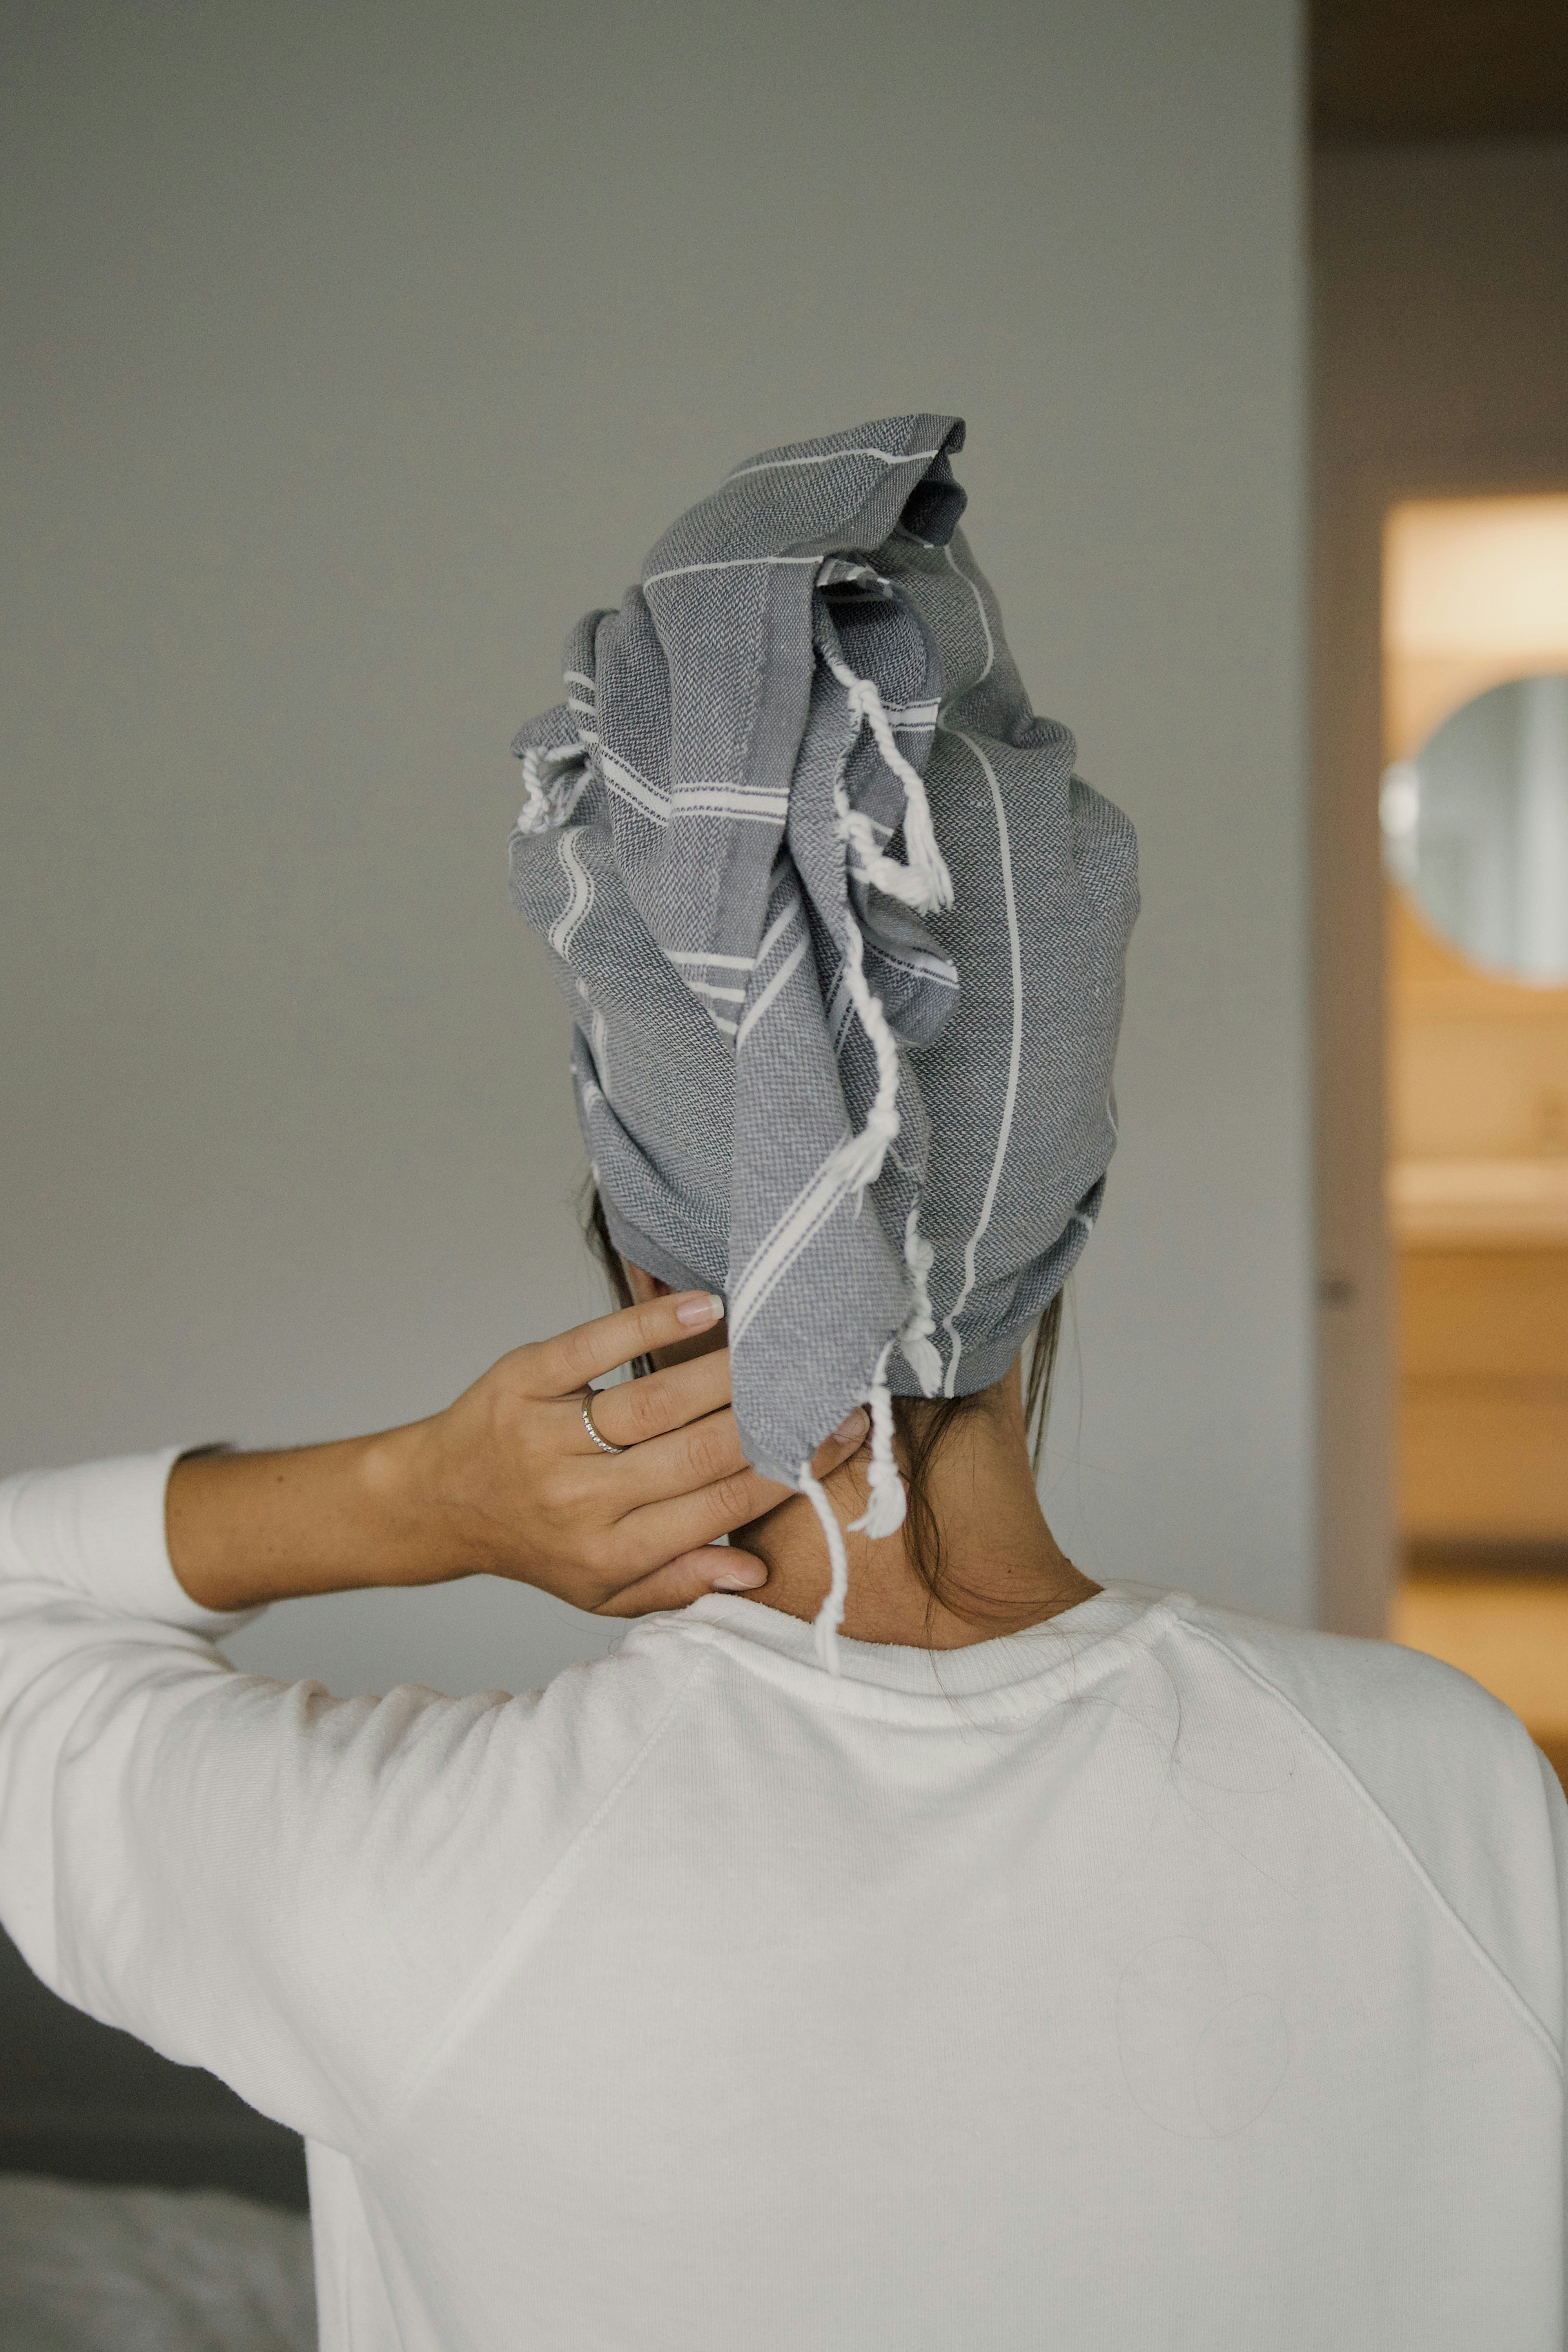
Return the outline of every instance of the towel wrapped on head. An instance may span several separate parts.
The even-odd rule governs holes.
[[[1127,945],[1138,906],[1134,832],[1125,815],[1075,776],[1073,737],[1033,712],[1005,644],[994,599],[957,527],[965,501],[951,469],[963,423],[926,414],[881,421],[748,460],[659,540],[619,609],[587,614],[565,648],[565,698],[516,737],[527,796],[510,841],[512,897],[546,945],[574,1023],[573,1065],[579,1118],[616,1247],[653,1276],[726,1297],[734,1410],[748,1458],[764,1474],[812,1495],[834,1561],[818,1646],[831,1666],[847,1573],[839,1523],[808,1467],[817,1446],[858,1402],[871,1406],[873,1449],[866,1532],[893,1533],[905,1507],[892,1443],[890,1393],[964,1395],[998,1380],[1078,1259],[1096,1216],[1116,1135],[1111,1082]]]

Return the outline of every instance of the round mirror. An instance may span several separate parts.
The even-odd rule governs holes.
[[[1415,758],[1388,768],[1381,788],[1381,816],[1386,867],[1448,944],[1498,976],[1537,986],[1568,984],[1568,674],[1550,673],[1509,681],[1475,697],[1442,722]]]

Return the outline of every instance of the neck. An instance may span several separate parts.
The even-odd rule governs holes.
[[[845,1531],[850,1575],[842,1633],[859,1642],[943,1649],[966,1646],[1034,1626],[1092,1597],[1101,1589],[1078,1572],[1055,1543],[1039,1506],[1026,1440],[1016,1365],[1009,1378],[952,1427],[928,1471],[925,1489],[942,1540],[942,1601],[934,1601],[910,1554],[908,1527],[879,1541],[847,1531],[866,1507],[868,1446],[823,1482]],[[815,1618],[828,1590],[830,1571],[821,1528],[808,1497],[795,1496],[762,1519],[735,1532],[732,1541],[764,1560],[769,1582],[754,1596],[759,1602],[809,1622]]]

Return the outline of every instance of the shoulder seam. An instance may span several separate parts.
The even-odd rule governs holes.
[[[510,1967],[517,1948],[533,1927],[537,1916],[575,1865],[680,1713],[699,1676],[709,1663],[710,1652],[701,1651],[649,1733],[525,1901],[488,1960],[459,1992],[403,2074],[385,2105],[378,2125],[366,2135],[356,2161],[371,2162],[373,2150],[393,2135],[402,2116],[437,2063],[446,2048]]]
[[[1561,2079],[1564,2071],[1563,2055],[1548,2028],[1442,1891],[1391,1818],[1340,1752],[1286,1691],[1230,1646],[1221,1635],[1188,1618],[1185,1622],[1192,1633],[1222,1652],[1228,1661],[1287,1710],[1324,1755],[1374,1821],[1432,1901],[1519,2015],[1544,2046]]]

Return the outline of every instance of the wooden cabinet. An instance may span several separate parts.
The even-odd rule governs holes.
[[[1403,1247],[1398,1252],[1399,1440],[1399,1518],[1402,1536],[1414,1542],[1568,1545],[1568,1245],[1550,1247]]]
[[[1389,896],[1390,1140],[1386,1208],[1397,1276],[1398,1524],[1404,1542],[1419,1546],[1568,1549],[1568,989],[1520,986],[1472,968],[1438,940],[1399,891]]]

